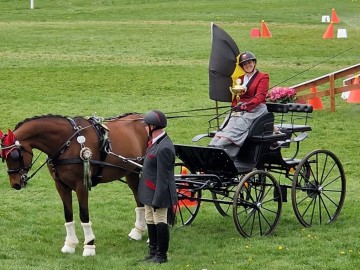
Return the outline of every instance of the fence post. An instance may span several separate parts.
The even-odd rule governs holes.
[[[332,75],[331,73],[329,77],[330,87],[330,104],[331,112],[335,112],[335,80],[334,73],[332,73]]]

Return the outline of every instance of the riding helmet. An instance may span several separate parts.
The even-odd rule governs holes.
[[[241,52],[239,60],[239,64],[241,67],[243,63],[247,61],[252,60],[256,62],[257,61],[255,56],[252,52],[246,51],[242,53]]]
[[[167,119],[165,115],[165,114],[160,111],[156,110],[152,110],[148,112],[147,112],[144,117],[144,122],[149,125],[153,125],[159,128],[165,128],[167,125]]]

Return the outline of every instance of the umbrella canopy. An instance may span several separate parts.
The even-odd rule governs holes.
[[[235,83],[236,79],[245,73],[239,65],[239,50],[233,39],[222,29],[213,23],[211,24],[212,46],[209,64],[209,96],[212,100],[225,102],[227,101],[231,101],[232,95],[230,89]]]

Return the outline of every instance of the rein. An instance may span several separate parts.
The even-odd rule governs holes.
[[[203,108],[197,109],[185,110],[179,111],[167,112],[166,114],[168,119],[187,118],[195,117],[195,116],[191,115],[184,115],[168,116],[171,114],[187,113],[201,111],[216,110],[225,108],[229,108],[229,106],[220,106],[218,107]],[[215,115],[213,114],[202,114],[200,115],[196,115],[197,118],[198,117],[207,117]],[[217,118],[218,116],[219,115],[215,114],[216,116],[213,119]]]
[[[47,158],[46,161],[42,163],[43,164],[39,166],[31,175],[27,177],[25,182],[27,182],[36,175],[39,170],[43,168],[42,167],[46,164],[47,164],[48,160]],[[38,159],[40,156],[42,152],[40,152],[38,156],[36,158],[31,164],[30,168],[29,169],[31,168],[34,163],[35,165],[35,163]]]
[[[353,49],[355,47],[351,47],[351,48],[346,49],[336,54],[331,56],[320,62],[292,76],[283,81],[282,81],[271,87],[268,89],[271,89],[277,86],[278,86],[283,83],[289,81],[289,80],[294,78],[312,69],[319,65],[324,63],[344,53]]]

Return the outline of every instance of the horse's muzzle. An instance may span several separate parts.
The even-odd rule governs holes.
[[[17,190],[19,190],[25,187],[26,187],[28,178],[26,174],[22,174],[24,175],[21,175],[20,180],[20,184],[19,181],[12,181],[10,178],[10,183],[11,187]]]
[[[12,187],[13,188],[17,190],[19,190],[23,187],[22,186],[21,184],[13,184]]]

